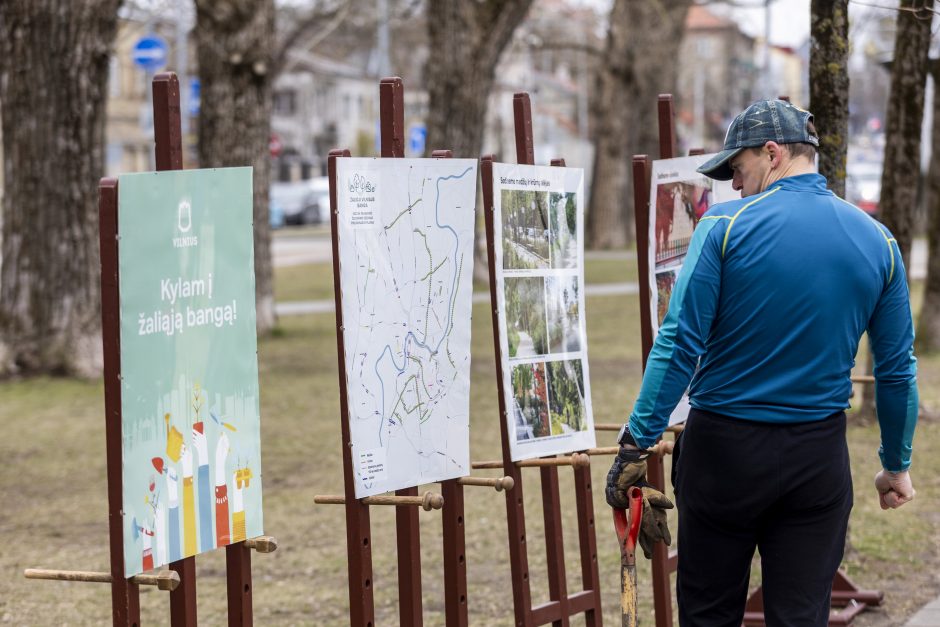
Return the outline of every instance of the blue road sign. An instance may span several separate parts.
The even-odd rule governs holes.
[[[192,77],[194,78],[190,78],[189,111],[190,116],[198,116],[200,111],[201,85],[199,78]]]
[[[419,155],[423,154],[425,150],[427,131],[426,126],[422,125],[414,125],[410,127],[409,134],[409,146],[412,153]]]
[[[162,38],[153,35],[149,35],[141,38],[135,45],[132,52],[134,63],[149,71],[155,71],[165,66],[167,61],[168,45]]]

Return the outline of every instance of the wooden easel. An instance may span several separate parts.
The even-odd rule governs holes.
[[[337,159],[350,156],[349,150],[334,150],[329,153],[328,167],[330,186],[334,292],[336,319],[344,482],[344,495],[316,495],[316,504],[345,504],[347,540],[348,576],[351,625],[371,627],[375,624],[372,579],[371,537],[369,505],[388,505],[396,507],[399,607],[399,624],[419,626],[423,623],[420,543],[418,509],[442,509],[444,571],[445,575],[445,613],[447,626],[461,627],[468,624],[468,606],[466,573],[463,485],[484,486],[502,490],[512,490],[513,480],[508,477],[497,478],[467,477],[440,482],[443,495],[427,492],[421,497],[416,486],[397,490],[394,495],[382,495],[356,499],[346,379],[345,344],[339,258],[337,179]],[[380,125],[382,158],[403,158],[405,144],[403,83],[401,78],[391,76],[380,81]],[[449,149],[432,153],[437,158],[451,158]]]
[[[26,571],[27,578],[110,583],[112,590],[112,616],[114,626],[137,627],[140,623],[139,585],[154,585],[170,592],[170,616],[172,626],[195,626],[197,622],[195,557],[188,557],[170,564],[170,570],[153,575],[140,575],[124,579],[122,434],[119,270],[118,179],[102,178],[99,185],[102,339],[103,346],[110,569],[109,573],[31,569]],[[156,170],[163,171],[183,169],[179,87],[179,81],[174,72],[156,74],[152,82],[153,97]],[[252,622],[251,548],[266,553],[274,551],[278,544],[272,536],[262,536],[226,546],[226,567],[229,625],[250,626]]]
[[[487,242],[502,451],[502,462],[474,462],[473,468],[502,467],[506,475],[514,480],[515,487],[512,493],[506,495],[507,516],[515,625],[525,627],[544,624],[569,625],[570,616],[583,613],[588,626],[601,625],[602,619],[590,465],[590,459],[586,453],[576,453],[570,456],[553,456],[516,462],[510,458],[509,420],[502,368],[501,343],[499,333],[495,258],[494,219],[493,154],[482,157],[481,167]],[[532,605],[528,566],[522,474],[524,467],[538,467],[540,471],[550,600],[537,606]],[[576,506],[581,563],[582,590],[569,595],[564,560],[558,466],[572,466],[574,473]],[[528,93],[516,93],[513,99],[517,163],[535,165],[530,101]],[[552,166],[564,166],[563,159],[552,160]]]

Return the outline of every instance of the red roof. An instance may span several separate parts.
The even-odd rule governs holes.
[[[712,13],[702,6],[696,5],[692,5],[688,11],[685,23],[686,30],[717,30],[729,28],[737,30],[737,24],[728,18],[718,16]]]

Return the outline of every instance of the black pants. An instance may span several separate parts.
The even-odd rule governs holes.
[[[747,594],[751,562],[755,548],[760,552],[765,615],[768,626],[827,626],[832,580],[843,556],[848,517],[854,502],[843,411],[819,422],[781,425],[743,421],[693,409],[676,449],[673,478],[679,510],[677,596],[680,625],[700,627],[741,626]]]

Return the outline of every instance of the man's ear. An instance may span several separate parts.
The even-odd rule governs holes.
[[[784,158],[784,153],[785,149],[780,145],[773,141],[767,141],[764,146],[771,162],[771,168],[774,169],[780,166]]]

